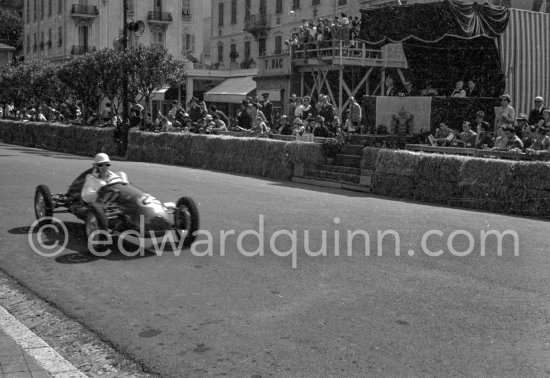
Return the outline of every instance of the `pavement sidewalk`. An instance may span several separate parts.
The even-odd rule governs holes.
[[[0,378],[48,378],[53,377],[45,369],[41,368],[35,360],[28,354],[21,347],[14,339],[9,336],[0,328]]]

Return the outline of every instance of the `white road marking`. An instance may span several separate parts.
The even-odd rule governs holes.
[[[41,367],[54,377],[59,378],[87,378],[87,376],[81,372],[68,361],[60,355],[43,340],[35,334],[0,306],[0,328],[9,336],[14,339],[17,344],[20,345],[24,352],[32,356]]]

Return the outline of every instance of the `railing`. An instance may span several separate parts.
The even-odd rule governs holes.
[[[381,49],[377,49],[367,48],[366,44],[357,42],[353,43],[350,41],[327,41],[319,44],[315,42],[310,42],[305,44],[296,45],[292,45],[292,60],[299,59],[317,58],[321,59],[328,58],[341,58],[361,60],[383,60],[383,54]]]
[[[77,45],[73,45],[71,50],[71,54],[74,55],[83,55],[88,53],[92,53],[96,51],[96,47],[94,46],[87,46]]]
[[[189,8],[182,8],[182,21],[191,21],[192,16],[191,15],[191,9]]]
[[[252,15],[248,17],[245,17],[244,22],[244,30],[247,31],[263,30],[271,28],[271,15],[265,14],[255,14],[257,15]]]
[[[275,54],[258,58],[258,76],[271,76],[286,75],[290,75],[291,71],[291,63],[290,56],[286,53],[281,53],[279,54]]]
[[[99,12],[96,6],[92,5],[76,4],[72,4],[71,13],[73,15],[85,15],[96,16],[100,13]]]
[[[147,21],[168,22],[172,22],[173,20],[171,12],[165,12],[149,11],[147,17]]]

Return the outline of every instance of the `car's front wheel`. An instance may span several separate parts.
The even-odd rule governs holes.
[[[45,217],[51,217],[53,214],[53,209],[54,207],[51,193],[49,189],[46,185],[39,185],[36,189],[35,193],[34,206],[36,218],[39,220]]]
[[[186,247],[190,246],[195,240],[196,236],[195,233],[199,228],[199,214],[197,205],[190,197],[183,197],[178,200],[176,206],[175,227],[179,237],[184,237],[183,245]]]
[[[108,221],[103,209],[94,204],[89,207],[85,221],[85,225],[87,240],[87,245],[90,252],[105,252],[112,244],[113,240],[108,231]]]

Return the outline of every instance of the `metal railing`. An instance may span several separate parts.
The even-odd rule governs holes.
[[[173,21],[173,18],[171,12],[167,12],[149,11],[147,17],[147,21],[171,22]]]
[[[381,49],[377,49],[367,48],[367,45],[363,43],[348,41],[326,41],[320,43],[312,42],[304,44],[291,46],[292,50],[292,60],[301,59],[316,58],[320,59],[329,58],[343,58],[363,61],[370,60],[384,60],[383,54]]]
[[[249,17],[245,17],[244,22],[244,30],[247,31],[256,30],[269,29],[271,26],[271,14],[257,14],[255,15],[250,15]]]
[[[92,5],[78,4],[72,4],[71,11],[72,16],[76,14],[80,15],[84,15],[97,16],[99,13],[97,6]]]

